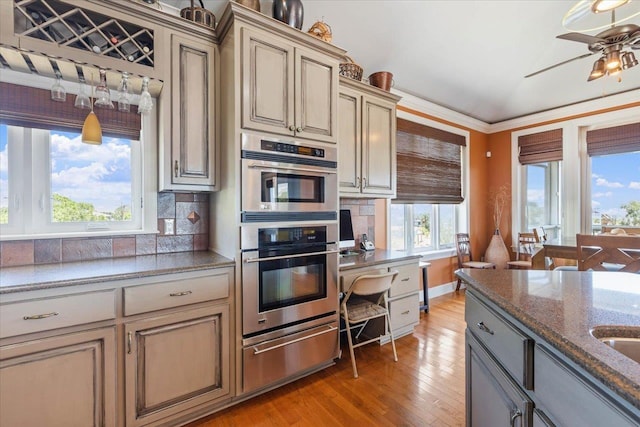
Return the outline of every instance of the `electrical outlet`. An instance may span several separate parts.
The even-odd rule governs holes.
[[[175,219],[164,219],[164,235],[171,235],[175,234]]]

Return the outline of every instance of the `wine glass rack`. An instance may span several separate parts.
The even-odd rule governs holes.
[[[152,29],[147,28],[102,14],[84,9],[76,5],[54,0],[15,0],[14,7],[14,19],[15,31],[17,35],[55,43],[60,46],[71,47],[96,54],[118,59],[145,66],[154,67],[154,33]]]

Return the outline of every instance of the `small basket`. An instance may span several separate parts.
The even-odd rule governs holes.
[[[350,62],[339,63],[339,74],[346,77],[359,81],[361,81],[363,73],[363,68],[354,62],[349,56],[345,56],[345,59]]]

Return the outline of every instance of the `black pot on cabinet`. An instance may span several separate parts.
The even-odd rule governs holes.
[[[303,5],[301,0],[273,0],[272,14],[274,18],[300,30],[302,29],[304,12],[303,11]]]

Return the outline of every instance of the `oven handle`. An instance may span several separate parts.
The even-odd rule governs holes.
[[[258,345],[253,347],[254,355],[256,355],[274,350],[288,345],[315,337],[321,335],[334,331],[338,329],[337,327],[331,326],[326,325],[329,329],[307,335],[285,342],[269,347],[261,349],[258,349]]]
[[[259,258],[261,257],[253,258],[248,258],[244,261],[247,263],[252,263],[264,261],[268,261],[282,259],[294,258],[299,257],[319,255],[330,254],[338,253],[338,250],[332,250],[328,251],[314,252],[307,253],[278,256]]]
[[[328,174],[337,174],[337,171],[331,170],[321,170],[315,169],[303,168],[292,166],[288,166],[286,167],[270,165],[264,165],[251,163],[247,166],[252,169],[267,169],[288,170],[302,172],[306,172],[323,174],[327,175]]]

